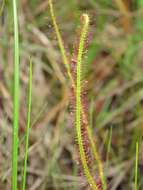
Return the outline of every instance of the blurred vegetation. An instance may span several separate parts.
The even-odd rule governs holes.
[[[84,12],[90,14],[90,34],[91,38],[87,56],[84,60],[84,78],[86,91],[89,103],[89,116],[93,131],[97,141],[99,151],[105,166],[108,152],[108,168],[105,167],[105,172],[112,190],[134,189],[134,175],[136,148],[136,142],[139,141],[138,189],[142,190],[143,184],[143,155],[142,151],[143,147],[142,137],[143,131],[143,40],[143,0],[125,0],[72,0],[68,1],[64,0],[54,1],[55,12],[65,45],[68,51],[72,53],[73,45],[75,41],[78,28],[80,15]],[[70,90],[67,84],[67,76],[62,61],[50,15],[47,0],[21,0],[18,7],[20,36],[20,83],[21,87],[20,102],[20,108],[19,131],[20,136],[19,149],[20,156],[19,161],[19,184],[21,184],[21,175],[24,156],[24,146],[23,139],[26,126],[27,102],[26,103],[28,80],[29,57],[31,56],[33,61],[33,86],[32,109],[32,127],[30,133],[30,146],[29,150],[27,188],[28,190],[75,189],[82,189],[86,181],[78,175],[78,171],[75,159],[77,155],[75,148],[75,130],[73,127],[72,114],[69,104]],[[0,189],[9,190],[11,183],[11,147],[12,119],[13,115],[12,111],[13,67],[13,31],[12,8],[11,1],[5,0],[5,4],[0,0],[0,58],[1,62],[0,67]],[[111,141],[111,147],[109,148],[109,141]]]

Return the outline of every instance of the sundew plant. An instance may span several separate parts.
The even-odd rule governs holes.
[[[78,47],[77,48],[74,53],[73,58],[74,56],[74,64],[76,64],[76,66],[75,73],[71,73],[75,71],[72,71],[69,59],[68,59],[66,50],[65,50],[61,35],[57,24],[53,9],[53,5],[51,0],[49,1],[50,11],[53,23],[61,51],[62,56],[63,58],[63,62],[67,70],[67,74],[68,74],[75,97],[75,122],[76,136],[78,144],[78,146],[82,168],[83,172],[86,177],[90,187],[93,189],[97,190],[102,188],[105,190],[107,189],[106,181],[103,172],[103,167],[95,144],[93,140],[92,134],[89,126],[88,125],[88,121],[87,117],[85,113],[84,106],[81,99],[82,95],[81,84],[82,65],[82,61],[83,55],[85,51],[86,41],[88,31],[89,23],[90,22],[89,17],[86,13],[81,16],[81,28],[80,35],[78,40],[79,42],[76,46]],[[97,163],[101,181],[96,182],[96,179],[92,176],[88,163],[90,162],[90,158],[87,152],[88,146],[90,145],[86,144],[87,138],[90,142],[90,144],[95,160]],[[76,75],[75,79],[74,75]]]

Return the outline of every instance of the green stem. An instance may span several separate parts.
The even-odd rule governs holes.
[[[67,73],[72,84],[74,84],[74,83],[71,73],[70,69],[69,62],[68,58],[66,54],[66,50],[65,50],[63,41],[61,35],[59,28],[57,24],[54,12],[52,0],[49,0],[49,2],[50,12],[53,24],[56,34],[59,45],[60,48],[63,61],[64,64],[66,69],[67,69]]]
[[[31,118],[31,112],[32,96],[32,61],[30,60],[29,76],[29,82],[28,97],[28,108],[27,119],[26,134],[25,139],[26,137],[25,144],[25,153],[24,164],[23,179],[22,190],[25,190],[26,188],[26,179],[27,165],[28,155],[29,139],[30,128]]]
[[[138,142],[136,142],[136,154],[135,167],[135,184],[134,189],[137,190],[138,190],[138,161],[139,147]]]
[[[18,156],[18,130],[19,110],[19,39],[18,24],[17,7],[16,0],[13,0],[13,10],[14,28],[14,99],[13,114],[13,136],[12,141],[13,139],[12,146],[12,190],[17,190],[17,180]]]

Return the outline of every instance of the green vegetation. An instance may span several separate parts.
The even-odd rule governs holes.
[[[18,162],[18,130],[19,112],[19,36],[18,25],[17,8],[16,0],[13,0],[13,9],[14,27],[14,100],[13,109],[14,107],[13,116],[13,132],[12,155],[12,190],[17,190],[17,174],[18,166],[17,168]]]
[[[25,154],[24,163],[23,178],[22,190],[25,190],[26,188],[26,178],[27,164],[28,156],[29,140],[29,136],[31,121],[31,112],[32,96],[32,60],[30,60],[29,75],[29,86],[28,93],[29,91],[28,96],[28,103],[27,118],[27,125],[26,129],[25,142]]]
[[[81,119],[82,118],[86,121],[87,129],[88,138],[89,138],[91,145],[92,152],[95,158],[95,161],[97,161],[99,172],[103,186],[103,189],[106,190],[106,183],[104,177],[103,171],[102,164],[98,155],[96,146],[95,146],[91,132],[89,127],[87,124],[85,112],[84,112],[82,103],[81,102],[81,75],[82,69],[81,64],[83,55],[85,50],[84,49],[87,32],[89,23],[89,19],[88,15],[85,14],[81,16],[83,27],[81,30],[81,35],[79,41],[79,46],[77,50],[77,70],[76,68],[77,78],[75,83],[74,80],[72,76],[72,72],[70,68],[70,66],[65,48],[64,47],[62,39],[56,20],[53,9],[53,5],[51,0],[49,2],[50,7],[50,11],[53,22],[53,23],[61,51],[62,57],[63,57],[63,61],[67,70],[67,73],[71,82],[74,92],[76,101],[75,110],[76,110],[75,117],[75,123],[77,134],[78,143],[80,156],[80,159],[82,163],[83,172],[87,178],[88,181],[90,186],[94,189],[98,189],[98,186],[97,186],[95,181],[91,175],[89,167],[87,162],[88,162],[86,155],[86,149],[83,144],[84,144],[84,139],[82,138]]]
[[[84,172],[87,179],[88,180],[91,187],[92,188],[96,190],[98,190],[98,187],[97,187],[95,182],[90,173],[86,159],[85,151],[84,149],[82,136],[81,127],[81,116],[82,114],[81,109],[82,105],[81,100],[81,77],[82,67],[81,65],[84,48],[84,42],[86,38],[89,23],[89,19],[88,15],[82,15],[83,29],[82,28],[81,33],[80,40],[78,50],[77,64],[77,68],[76,75],[77,75],[76,80],[76,108],[75,106],[76,113],[75,126],[76,124],[77,138],[79,147],[80,157],[83,167]]]
[[[136,155],[135,159],[136,157],[135,162],[135,185],[134,189],[137,190],[138,190],[138,159],[139,149],[139,145],[137,141],[136,146]]]
[[[15,1],[0,0],[0,7],[0,131],[0,189],[7,190],[55,190],[62,189],[87,190],[91,189],[96,190],[142,190],[143,186],[142,171],[142,153],[143,143],[142,139],[143,133],[142,127],[143,121],[143,47],[142,43],[143,35],[142,17],[143,13],[143,1],[119,0],[108,1],[102,0],[77,1],[73,0],[68,1],[64,0],[58,1],[47,0]]]

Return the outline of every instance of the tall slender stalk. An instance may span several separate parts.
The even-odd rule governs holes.
[[[106,169],[108,169],[109,165],[109,154],[111,149],[112,135],[112,125],[110,128],[108,140],[107,147],[106,161]]]
[[[74,80],[72,76],[69,64],[69,61],[66,55],[66,50],[65,50],[63,41],[61,36],[60,31],[57,24],[56,19],[53,8],[52,0],[49,0],[50,12],[52,20],[57,37],[58,41],[62,56],[63,60],[63,62],[67,70],[67,73],[72,85],[74,92],[75,95],[76,91],[76,85]],[[87,131],[91,146],[92,152],[94,157],[97,162],[99,173],[103,186],[103,190],[106,190],[106,181],[103,172],[103,168],[102,163],[100,159],[100,157],[97,150],[96,145],[94,142],[92,135],[92,133],[90,127],[89,128],[88,123],[86,115],[84,112],[83,106],[81,104],[81,111],[82,117],[87,126],[86,127]],[[85,153],[84,149],[83,147],[84,155]],[[87,14],[88,20],[89,18]],[[90,176],[90,173],[89,174]],[[91,177],[92,179],[92,176]]]
[[[59,28],[57,24],[54,12],[52,0],[49,0],[50,12],[52,20],[54,26],[58,41],[62,56],[63,60],[63,62],[67,70],[68,75],[70,80],[71,80],[72,84],[74,84],[74,81],[71,74],[69,63],[68,59],[66,55],[66,53],[63,42],[60,32]]]
[[[135,166],[135,177],[134,190],[138,190],[138,159],[139,149],[139,145],[137,141],[136,143],[136,153]]]
[[[13,10],[14,28],[14,98],[13,103],[14,101],[13,110],[13,127],[12,150],[12,190],[17,190],[17,181],[18,157],[18,129],[19,111],[19,39],[18,22],[17,9],[17,5],[16,0],[13,0]]]
[[[84,173],[89,183],[93,189],[98,190],[98,188],[89,170],[88,166],[84,149],[82,137],[81,128],[81,113],[82,115],[81,106],[81,68],[83,52],[84,48],[84,44],[87,33],[89,23],[89,19],[87,15],[82,15],[83,21],[83,27],[81,33],[79,45],[78,54],[77,62],[77,66],[76,87],[76,124],[77,138],[79,147],[80,157],[82,164],[82,168],[83,166]]]
[[[30,58],[29,76],[29,82],[28,97],[28,103],[27,118],[26,134],[25,139],[25,154],[24,163],[23,178],[22,190],[26,190],[26,177],[27,165],[28,155],[29,139],[30,126],[31,120],[31,112],[32,96],[32,62]]]

